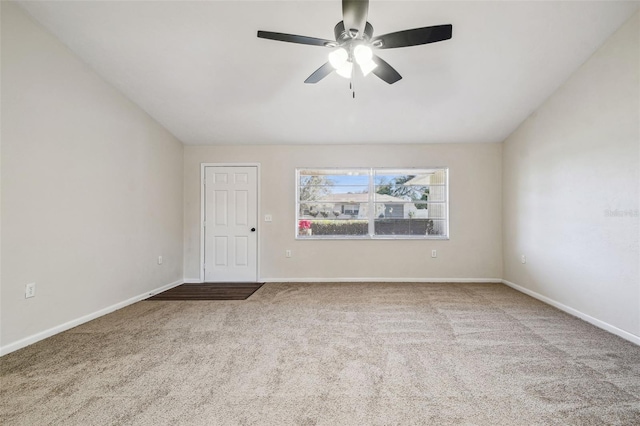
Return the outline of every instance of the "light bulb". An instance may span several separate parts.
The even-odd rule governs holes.
[[[337,74],[345,78],[351,78],[353,67],[353,63],[347,61],[345,62],[344,62],[342,66],[336,70]]]
[[[347,51],[343,48],[338,48],[330,53],[328,56],[330,64],[337,70],[341,68],[348,60],[349,55]]]
[[[362,66],[364,64],[371,62],[372,54],[372,49],[367,46],[362,44],[358,44],[355,48],[353,52],[357,63]]]

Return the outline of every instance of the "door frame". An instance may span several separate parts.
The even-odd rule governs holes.
[[[261,217],[261,174],[260,163],[201,163],[200,178],[200,207],[201,212],[200,223],[200,262],[199,267],[200,283],[205,282],[205,273],[204,269],[205,255],[205,230],[204,226],[205,220],[205,194],[206,167],[256,167],[257,181],[256,179],[257,193],[257,211],[256,226],[258,229],[256,245],[256,276],[257,282],[261,282],[260,269],[261,238],[262,228],[260,219]]]

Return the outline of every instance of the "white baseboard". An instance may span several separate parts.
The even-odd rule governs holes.
[[[184,280],[178,280],[161,287],[160,287],[149,292],[144,295],[139,295],[140,299],[136,301],[138,301],[146,299],[157,294],[168,290],[184,283]],[[131,302],[134,303],[136,302]]]
[[[501,282],[514,289],[530,296],[565,312],[581,319],[593,325],[618,336],[635,344],[640,345],[640,337],[616,327],[610,324],[590,316],[582,312],[540,294],[511,282],[503,279]]]
[[[0,347],[0,356],[5,355],[62,332],[125,307],[132,304],[148,298],[158,293],[165,291],[183,283],[183,280],[179,280],[145,293],[144,293],[89,314],[43,331],[17,341],[4,346]]]
[[[288,283],[293,283],[297,282],[304,283],[328,283],[351,282],[387,282],[410,283],[414,282],[425,283],[444,283],[448,282],[457,283],[502,283],[502,278],[391,278],[387,277],[383,278],[379,277],[368,278],[354,277],[347,278],[343,277],[333,278],[311,278],[305,277],[303,278],[266,278],[258,279],[257,282],[273,283],[277,282]],[[199,278],[185,278],[182,283],[203,283]]]
[[[386,282],[409,283],[495,283],[503,283],[502,279],[498,278],[391,278],[387,277],[353,278],[328,278],[325,277],[321,278],[266,278],[261,281],[269,283],[277,282],[290,283],[298,282],[303,283],[328,283],[351,282]]]

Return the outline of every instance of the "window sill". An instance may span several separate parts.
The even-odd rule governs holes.
[[[325,240],[450,240],[449,236],[419,236],[403,235],[405,236],[396,235],[358,236],[319,236],[315,235],[309,236],[300,236],[296,235],[295,240],[308,240],[312,241]]]

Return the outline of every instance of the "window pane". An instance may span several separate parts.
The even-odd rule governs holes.
[[[446,236],[447,229],[446,222],[447,215],[446,200],[446,169],[397,169],[395,170],[376,170],[374,177],[374,197],[375,213],[374,234],[380,236],[422,236],[437,235]]]
[[[381,219],[388,218],[403,218],[406,216],[408,219],[408,213],[413,204],[403,202],[403,201],[389,201],[385,202],[380,202],[374,203],[375,207],[375,218]]]
[[[427,203],[427,209],[425,209],[425,214],[421,211],[417,210],[414,217],[423,217],[435,219],[442,219],[442,220],[446,219],[446,203]]]
[[[428,228],[428,235],[436,236],[440,236],[447,237],[447,221],[445,220],[439,220],[433,219],[432,222]]]
[[[369,182],[368,174],[359,171],[350,172],[342,170],[331,170],[321,174],[319,170],[309,171],[300,171],[299,193],[300,201],[319,201],[347,200],[351,198],[351,194],[368,194]],[[366,199],[367,197],[360,196],[359,198]]]
[[[331,220],[327,219],[319,220],[299,220],[298,236],[303,237],[326,236],[366,236],[368,233],[368,220],[360,220],[356,219],[352,220],[347,220],[335,219]]]
[[[390,201],[388,197],[392,197],[406,201],[428,202],[429,201],[444,201],[446,179],[445,170],[441,169],[405,169],[403,170],[379,170],[375,171],[374,182],[374,188],[376,195],[374,201]]]
[[[368,235],[369,176],[370,170],[352,169],[310,169],[299,171],[299,205],[298,218],[306,222],[299,223],[298,236],[359,236]]]
[[[307,202],[329,203],[340,202],[344,202],[359,203],[368,202],[368,186],[356,185],[345,186],[331,185],[315,186],[317,185],[308,185],[299,187],[300,201]]]
[[[376,219],[374,223],[375,231],[375,235],[393,235],[420,236],[433,235],[434,225],[435,220],[427,219]]]

